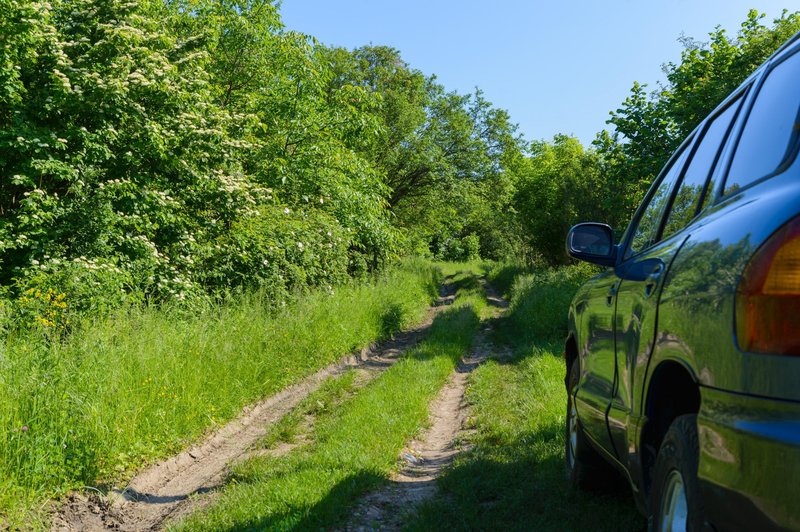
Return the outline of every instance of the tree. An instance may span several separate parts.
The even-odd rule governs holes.
[[[564,250],[564,238],[569,228],[577,222],[591,220],[603,220],[607,214],[603,211],[601,197],[609,192],[603,183],[597,156],[592,150],[585,150],[576,138],[557,134],[552,142],[538,141],[533,143],[526,169],[520,173],[515,204],[530,247],[549,264],[564,264],[568,258]]]
[[[738,86],[786,40],[800,29],[800,15],[784,11],[769,28],[762,23],[764,16],[752,9],[735,38],[730,38],[725,30],[718,28],[709,34],[709,42],[700,42],[684,36],[680,40],[684,47],[680,62],[663,65],[667,83],[648,95],[644,85],[635,82],[629,95],[618,109],[612,112],[608,123],[614,127],[613,133],[601,132],[594,144],[609,182],[615,183],[624,196],[624,212],[631,213],[674,150],[721,101]]]

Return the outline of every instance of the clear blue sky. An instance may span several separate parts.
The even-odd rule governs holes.
[[[581,1],[497,0],[493,2],[470,0],[283,0],[280,13],[287,28],[312,35],[325,44],[352,48],[371,43],[396,47],[411,66],[436,77],[447,89],[465,93],[478,86],[495,106],[507,109],[528,140],[549,138],[558,133],[573,134],[586,144],[604,127],[610,110],[618,108],[635,80],[653,87],[662,79],[661,64],[680,59],[681,45],[676,41],[682,33],[702,41],[718,25],[735,34],[751,6],[766,14],[770,23],[783,9],[800,10],[800,0],[585,0]]]

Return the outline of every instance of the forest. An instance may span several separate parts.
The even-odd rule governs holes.
[[[785,12],[772,22],[753,9],[734,35],[718,27],[701,40],[681,36],[681,59],[663,65],[664,80],[653,88],[635,82],[588,147],[569,135],[526,140],[507,111],[495,106],[480,89],[460,95],[404,61],[400,50],[376,44],[350,50],[326,45],[282,25],[279,4],[271,0],[1,0],[0,5],[0,335],[0,394],[9,399],[0,409],[0,517],[25,515],[39,501],[123,472],[177,449],[220,420],[232,418],[242,407],[314,369],[308,361],[327,348],[316,367],[418,321],[441,280],[425,260],[511,264],[519,270],[570,265],[563,239],[570,225],[582,221],[607,222],[620,234],[670,154],[710,111],[800,27],[800,13]],[[185,373],[186,360],[204,350],[219,353],[213,363],[203,362],[201,375]],[[272,343],[299,346],[296,365],[289,367]],[[323,325],[311,332],[296,316],[318,316]],[[217,390],[206,385],[212,374],[230,380]],[[109,419],[131,419],[130,434],[116,427]],[[229,329],[242,332],[234,343],[226,336]],[[115,402],[120,395],[130,399],[124,408]],[[144,411],[126,410],[138,400]]]
[[[397,49],[371,45],[352,50],[323,46],[312,37],[284,29],[277,6],[270,1],[152,0],[90,0],[42,2],[11,0],[0,5],[0,34],[3,38],[0,74],[0,275],[7,325],[30,319],[37,306],[53,307],[38,294],[66,294],[69,309],[52,308],[35,326],[65,328],[68,313],[102,313],[126,303],[214,300],[244,289],[265,289],[276,302],[310,287],[326,287],[368,275],[400,256],[419,255],[448,260],[485,259],[564,264],[564,231],[577,220],[603,220],[621,232],[648,186],[674,148],[718,102],[800,26],[797,15],[785,13],[769,25],[753,10],[733,37],[717,28],[706,43],[685,38],[680,62],[663,65],[666,81],[652,91],[637,82],[590,147],[564,134],[532,142],[521,137],[509,113],[492,105],[480,91],[458,95],[404,61]]]

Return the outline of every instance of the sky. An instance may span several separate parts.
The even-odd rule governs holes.
[[[682,47],[677,40],[682,34],[704,42],[718,24],[734,35],[752,7],[766,14],[769,22],[784,10],[800,11],[800,0],[563,0],[559,1],[487,0],[282,0],[280,11],[285,27],[311,35],[324,44],[353,48],[368,44],[389,45],[399,50],[406,63],[428,75],[435,74],[444,88],[466,94],[478,86],[495,106],[506,109],[527,140],[549,139],[560,133],[575,135],[586,145],[605,127],[610,112],[620,106],[635,80],[652,88],[664,80],[661,64],[679,61]]]

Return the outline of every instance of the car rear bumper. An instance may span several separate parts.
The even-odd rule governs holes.
[[[800,403],[760,398],[703,387],[701,408],[698,416],[700,492],[708,522],[718,530],[757,530],[783,529],[800,530],[800,428]]]

